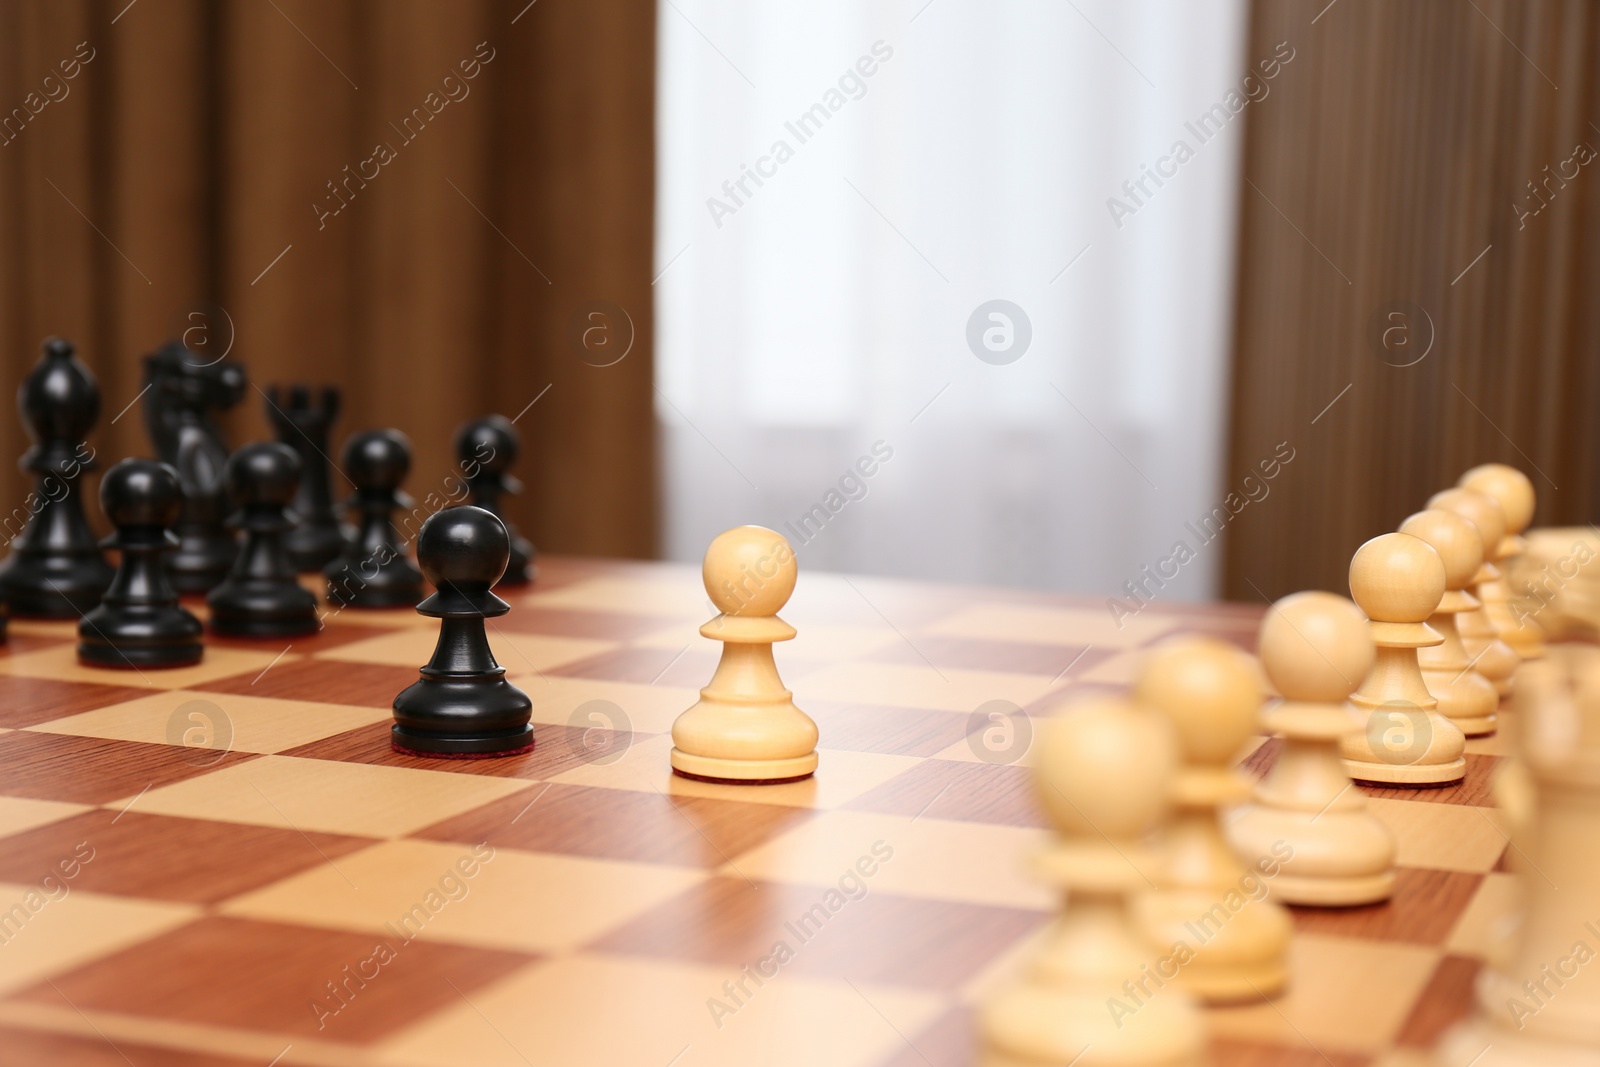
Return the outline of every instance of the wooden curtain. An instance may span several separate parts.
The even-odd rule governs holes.
[[[1243,508],[1228,526],[1226,594],[1255,602],[1311,586],[1346,592],[1348,560],[1361,542],[1395,526],[1469,466],[1490,460],[1515,464],[1531,476],[1539,496],[1538,524],[1588,522],[1600,516],[1600,160],[1600,10],[1581,0],[1429,0],[1401,3],[1370,0],[1255,0],[1246,57],[1267,57],[1285,40],[1297,53],[1264,99],[1249,106],[1241,191],[1231,455],[1234,482],[1286,441],[1297,457],[1271,482],[1270,495]]]
[[[356,429],[396,426],[415,442],[411,495],[447,492],[453,427],[490,411],[517,418],[525,450],[516,472],[528,486],[510,513],[543,550],[649,556],[657,541],[651,380],[654,3],[638,0],[3,0],[0,12],[0,132],[0,392],[6,404],[48,334],[72,338],[103,389],[103,415],[93,440],[103,461],[150,453],[139,403],[142,355],[179,334],[245,365],[253,383],[324,382],[343,387],[346,411],[335,429],[335,446]],[[271,437],[255,388],[226,421],[231,443]],[[0,513],[24,501],[28,486],[9,458],[0,462]],[[0,417],[0,452],[17,457],[27,440],[9,406]]]

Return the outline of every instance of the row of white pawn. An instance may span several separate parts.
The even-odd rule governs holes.
[[[1040,728],[1036,753],[1036,794],[1059,835],[1037,858],[1037,874],[1072,898],[1019,982],[986,1005],[980,1027],[985,1067],[1204,1063],[1205,1034],[1195,1003],[1270,998],[1287,984],[1291,921],[1283,904],[1354,905],[1385,901],[1395,886],[1395,840],[1350,778],[1417,784],[1458,780],[1465,733],[1492,733],[1516,664],[1546,655],[1532,622],[1514,617],[1493,564],[1512,550],[1532,514],[1532,488],[1518,471],[1478,467],[1400,528],[1363,545],[1351,563],[1351,589],[1358,603],[1320,591],[1296,594],[1275,603],[1260,627],[1258,663],[1228,643],[1185,637],[1152,650],[1128,696],[1098,695],[1070,703]],[[1572,657],[1522,668],[1516,741],[1543,737],[1540,759],[1510,760],[1504,792],[1519,852],[1533,871],[1559,867],[1563,881],[1526,887],[1522,941],[1503,945],[1480,987],[1478,1020],[1451,1033],[1448,1055],[1477,1066],[1596,1063],[1600,1055],[1600,968],[1583,991],[1563,994],[1564,1010],[1512,1028],[1500,996],[1524,970],[1536,975],[1543,955],[1564,959],[1580,918],[1600,919],[1600,869],[1592,845],[1600,803],[1600,709],[1600,662],[1593,663],[1595,703],[1555,698]],[[1270,773],[1253,788],[1232,763],[1256,728],[1283,741]],[[1262,668],[1279,698],[1263,708]],[[1455,616],[1475,615],[1465,642]],[[1417,648],[1441,650],[1423,666]],[[1478,666],[1492,666],[1494,681],[1477,675]]]

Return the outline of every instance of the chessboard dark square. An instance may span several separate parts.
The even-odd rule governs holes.
[[[194,689],[243,695],[382,708],[390,707],[396,694],[418,679],[417,669],[381,664],[317,659],[305,659],[281,663],[265,671],[255,671],[193,686]]]
[[[144,687],[109,685],[95,683],[13,675],[0,675],[0,727],[21,728],[151,695],[152,690]]]
[[[446,1006],[535,959],[525,954],[415,940],[408,943],[390,938],[387,955],[374,955],[382,936],[210,916],[82,966],[17,994],[13,1001],[73,1008],[87,1014],[106,1012],[210,1026],[230,1027],[357,1044],[375,1041],[414,1020]],[[342,1002],[328,991],[329,982],[344,990]]]
[[[7,837],[0,851],[0,881],[32,884],[57,871],[59,863],[71,858],[81,842],[93,849],[69,882],[72,889],[151,899],[211,904],[332,860],[373,843],[364,838],[164,816],[96,809]]]
[[[1016,826],[1043,827],[1048,825],[1039,811],[1030,770],[1013,764],[993,764],[930,759],[919,763],[847,804],[848,809],[921,817]]]
[[[530,798],[526,793],[506,797],[419,831],[413,836],[470,843],[488,841],[491,845],[530,851],[707,868],[715,868],[814,817],[811,811],[790,806],[551,783]]]
[[[230,751],[218,757],[207,754],[208,763],[199,766],[190,748],[36,732],[22,730],[0,735],[0,794],[102,805],[122,797],[132,797],[146,789],[166,785],[257,757]]]
[[[658,632],[671,625],[671,621],[657,617],[607,612],[527,606],[520,606],[494,621],[497,627],[513,632],[563,637],[618,641],[630,641]]]
[[[871,891],[870,879],[864,882],[867,894],[854,900],[832,891],[841,905],[830,911],[829,888],[746,881],[733,877],[709,879],[603,937],[593,948],[612,953],[704,962],[729,967],[731,976],[777,951],[778,942],[786,943],[793,957],[778,972],[927,989],[952,991],[1049,918],[1047,914],[1016,909],[906,897]]]
[[[498,758],[460,759],[429,758],[394,751],[391,744],[391,723],[387,721],[369,724],[285,751],[283,755],[342,762],[372,764],[511,778],[546,779],[613,751],[623,751],[648,735],[595,729],[581,730],[568,726],[535,723],[535,749],[530,752]]]
[[[1449,1028],[1471,1014],[1475,992],[1475,983],[1483,961],[1456,955],[1446,955],[1439,963],[1400,1031],[1397,1042],[1401,1046],[1432,1048]]]
[[[114,1040],[100,1035],[83,1036],[49,1033],[10,1027],[0,1027],[0,1067],[130,1067],[230,1067],[263,1067],[260,1060],[184,1051],[132,1042],[122,1038]]]
[[[357,641],[382,636],[394,632],[394,627],[352,624],[342,621],[326,625],[314,633],[278,640],[278,647],[291,654],[310,654],[327,651]],[[233,637],[207,632],[206,643],[211,646],[241,649],[258,652],[265,648],[271,648],[271,644],[259,638]]]
[[[717,646],[695,639],[704,648],[672,649],[633,646],[614,649],[549,669],[546,673],[566,677],[647,685],[654,684],[687,688],[699,688],[707,683],[715,670],[720,653]],[[797,677],[805,672],[805,664],[792,668],[780,662],[780,669],[786,677]]]
[[[1490,807],[1495,806],[1493,794],[1493,776],[1500,757],[1482,754],[1467,753],[1464,757],[1466,765],[1464,777],[1455,784],[1432,787],[1400,787],[1358,783],[1363,791],[1369,796],[1389,799]]]
[[[863,658],[867,661],[925,666],[931,663],[935,668],[999,671],[1057,677],[1069,667],[1079,671],[1086,670],[1116,654],[1115,650],[1053,644],[1034,644],[921,634],[913,642],[897,641]]]
[[[828,701],[807,701],[803,708],[816,722],[828,749],[912,756],[931,756],[959,742],[967,733],[970,715],[966,713],[857,704]]]
[[[1384,941],[1442,945],[1471,901],[1484,875],[1477,873],[1403,867],[1398,870],[1394,895],[1388,902],[1363,907],[1341,908],[1296,907],[1291,909],[1295,929],[1300,932],[1319,932],[1347,938],[1366,938]]]

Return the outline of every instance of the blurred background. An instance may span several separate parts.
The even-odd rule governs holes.
[[[1130,582],[1170,599],[1270,599],[1303,587],[1343,590],[1349,555],[1477,462],[1511,462],[1535,480],[1539,524],[1590,522],[1600,478],[1600,306],[1582,296],[1600,280],[1600,196],[1588,166],[1600,153],[1600,10],[1571,2],[1313,0],[715,3],[705,0],[3,0],[0,4],[0,391],[20,382],[49,334],[73,338],[104,392],[96,446],[105,461],[150,451],[140,409],[142,356],[173,336],[244,365],[253,383],[339,384],[347,406],[334,435],[394,425],[417,446],[409,491],[421,499],[452,471],[452,428],[490,410],[515,418],[525,443],[512,515],[543,551],[696,560],[719,529],[750,521],[785,532],[806,567],[1125,596]],[[257,389],[225,421],[231,443],[270,436]],[[0,501],[22,502],[29,485],[2,463]],[[27,436],[7,417],[0,445],[20,456]]]

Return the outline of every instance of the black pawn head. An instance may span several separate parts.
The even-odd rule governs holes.
[[[458,458],[464,469],[471,469],[474,465],[482,474],[503,475],[516,461],[520,448],[520,436],[511,421],[500,415],[491,415],[465,423],[457,432],[454,443]]]
[[[398,430],[385,429],[362,432],[352,436],[346,443],[342,457],[346,473],[358,487],[392,491],[398,488],[409,471],[411,459],[411,445],[409,439]]]
[[[463,505],[440,510],[428,518],[417,537],[416,550],[422,572],[437,591],[418,606],[419,613],[440,617],[499,616],[510,610],[510,606],[490,590],[507,568],[511,544],[505,525],[493,513],[475,506]]]
[[[300,476],[300,462],[296,453],[288,446],[275,442],[254,442],[241,447],[229,458],[226,469],[228,484],[234,500],[244,509],[267,507],[284,508],[293,500]]]
[[[177,473],[171,466],[155,460],[128,458],[114,465],[102,479],[99,490],[101,506],[108,519],[120,532],[140,528],[163,532],[178,520],[185,499]],[[133,547],[125,536],[118,536],[121,547]],[[158,537],[158,543],[165,543],[168,538]]]
[[[42,443],[82,441],[98,418],[100,407],[100,393],[94,378],[76,357],[74,344],[63,339],[52,337],[43,342],[41,360],[24,380],[18,391],[18,407],[34,439]]]

